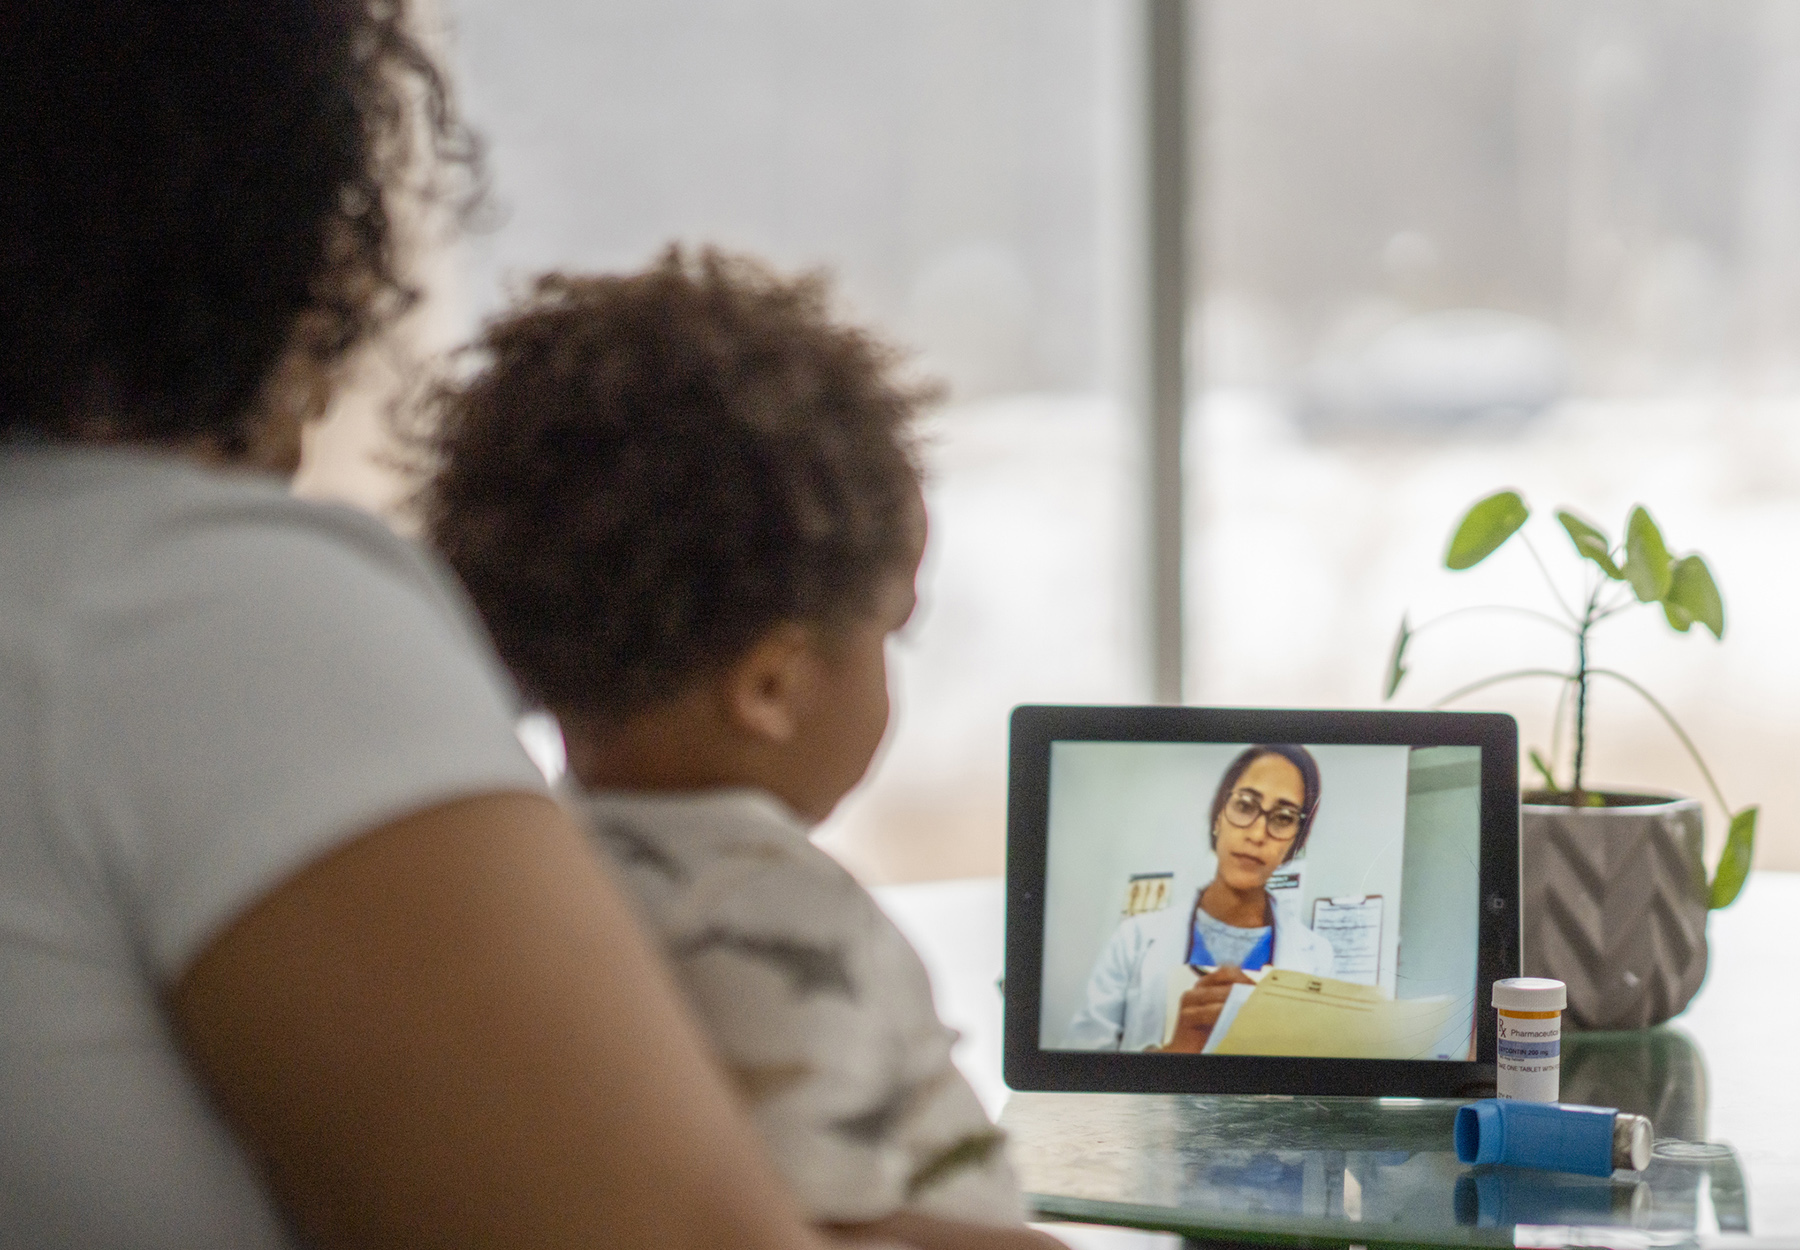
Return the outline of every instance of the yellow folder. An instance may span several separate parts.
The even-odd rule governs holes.
[[[1276,968],[1267,970],[1230,1019],[1221,1021],[1226,1032],[1209,1040],[1208,1052],[1219,1054],[1401,1059],[1429,1058],[1447,1023],[1454,1002],[1448,995],[1406,1000],[1391,1000],[1377,987]]]

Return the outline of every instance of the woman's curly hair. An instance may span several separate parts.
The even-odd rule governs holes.
[[[18,0],[0,7],[0,437],[178,442],[203,438],[231,455],[253,442],[276,365],[294,349],[326,369],[417,299],[396,266],[392,196],[417,162],[421,133],[444,171],[477,169],[475,144],[453,115],[444,81],[406,28],[404,0]]]
[[[692,680],[738,657],[771,626],[786,621],[829,623],[869,608],[882,579],[906,561],[917,540],[919,473],[909,422],[930,391],[895,380],[893,355],[864,333],[830,320],[825,282],[817,275],[786,281],[754,262],[708,250],[692,260],[673,247],[649,270],[625,277],[542,277],[518,308],[489,325],[476,346],[484,367],[438,394],[437,473],[420,498],[428,530],[470,592],[527,697],[547,707],[615,723],[678,692]]]

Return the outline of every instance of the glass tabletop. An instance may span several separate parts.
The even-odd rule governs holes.
[[[1794,1058],[1800,1006],[1781,952],[1791,945],[1790,917],[1800,913],[1800,877],[1760,873],[1743,905],[1714,917],[1710,981],[1689,1010],[1672,1025],[1633,1033],[1565,1033],[1562,1074],[1563,1101],[1613,1107],[1650,1116],[1658,1139],[1649,1169],[1602,1178],[1458,1164],[1450,1144],[1456,1101],[1396,1099],[1013,1093],[1002,1115],[1020,1175],[1041,1217],[1176,1231],[1196,1240],[1277,1245],[1470,1245],[1563,1246],[1800,1245],[1800,1149],[1793,1144],[1800,1108]]]

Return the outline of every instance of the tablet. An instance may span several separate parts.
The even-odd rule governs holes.
[[[1517,724],[1503,714],[1149,707],[1019,707],[1012,713],[1008,815],[1004,1078],[1013,1089],[1476,1097],[1494,1081],[1495,1023],[1487,987],[1520,971]]]

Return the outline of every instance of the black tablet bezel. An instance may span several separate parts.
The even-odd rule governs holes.
[[[1516,722],[1505,714],[1386,711],[1291,710],[1161,706],[1032,706],[1016,707],[1011,718],[1007,851],[1004,1077],[1012,1089],[1107,1092],[1468,1097],[1490,1089],[1495,1078],[1495,1016],[1486,1007],[1486,988],[1496,979],[1519,975],[1519,784]],[[1480,900],[1475,1062],[1112,1053],[1039,1050],[1047,847],[1050,746],[1055,741],[1355,744],[1424,746],[1465,745],[1481,747]]]

